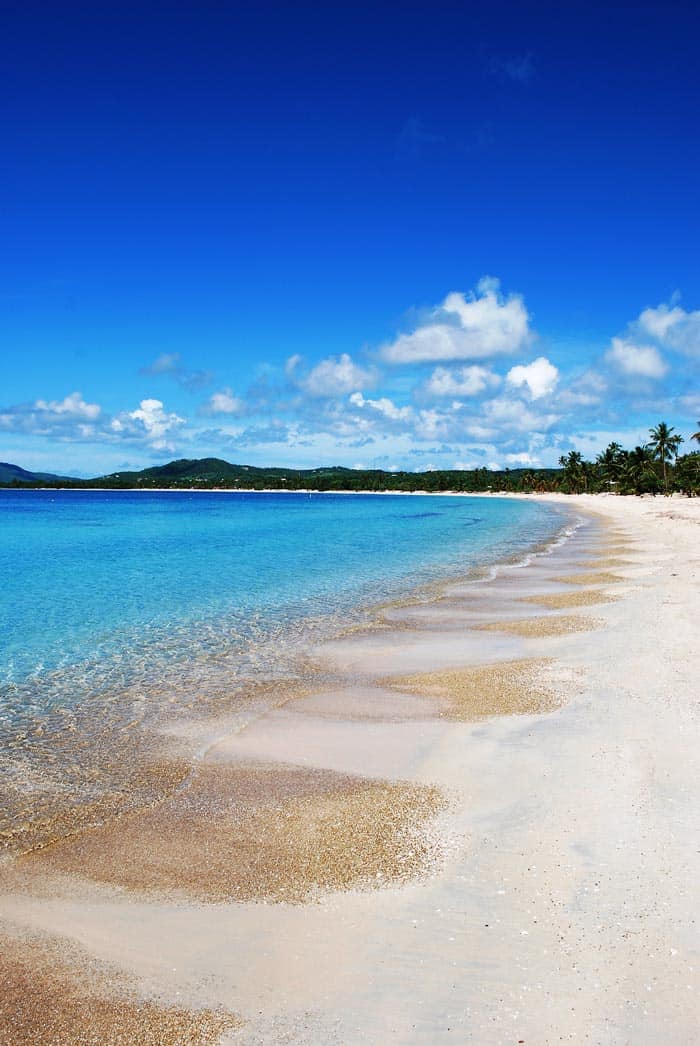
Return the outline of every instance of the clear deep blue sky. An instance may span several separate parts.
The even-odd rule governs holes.
[[[207,453],[255,463],[407,466],[555,461],[574,442],[592,454],[611,437],[637,443],[662,415],[687,435],[700,412],[700,210],[698,206],[700,9],[696,3],[492,3],[266,4],[206,3],[36,4],[5,3],[0,21],[2,177],[0,277],[0,460],[82,474]],[[457,291],[465,308],[440,306]]]

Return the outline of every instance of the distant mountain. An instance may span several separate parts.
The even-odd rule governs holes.
[[[72,483],[76,481],[68,477],[63,477],[49,473],[32,472],[10,463],[0,462],[0,484],[8,485],[15,482],[22,483],[31,484],[54,483],[66,481]]]
[[[517,469],[493,472],[484,467],[470,471],[452,470],[435,470],[423,473],[376,470],[360,470],[337,466],[308,469],[270,468],[233,464],[217,458],[181,459],[143,470],[118,472],[88,480],[74,479],[46,474],[32,473],[13,465],[0,465],[0,485],[9,486],[20,484],[51,487],[58,486],[79,489],[206,489],[354,491],[470,491],[474,492],[494,490],[549,489],[558,485],[558,469]]]

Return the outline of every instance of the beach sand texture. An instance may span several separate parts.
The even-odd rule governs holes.
[[[696,792],[700,771],[697,622],[700,503],[688,500],[580,496],[558,500],[588,520],[570,541],[527,564],[507,566],[491,582],[447,584],[430,602],[382,608],[382,626],[339,637],[309,653],[325,673],[296,698],[288,696],[232,728],[226,717],[199,724],[184,773],[181,750],[166,794],[145,787],[148,803],[91,827],[75,823],[70,837],[7,860],[0,870],[3,1001],[0,1005],[1,1042],[442,1043],[688,1043],[697,1040],[698,1017],[697,853],[700,847]],[[173,725],[173,736],[187,737],[185,723]],[[596,616],[567,612],[591,606]]]

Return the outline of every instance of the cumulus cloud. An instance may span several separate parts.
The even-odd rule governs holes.
[[[700,359],[700,310],[687,311],[675,303],[675,297],[670,304],[661,304],[655,308],[648,308],[643,311],[636,322],[638,328],[658,341],[661,347]]]
[[[504,297],[496,280],[486,279],[471,294],[451,293],[413,325],[411,331],[378,350],[376,366],[346,353],[310,360],[292,354],[284,367],[258,365],[257,382],[242,399],[231,387],[214,385],[202,397],[198,425],[167,409],[162,399],[145,398],[134,408],[110,415],[75,391],[0,409],[0,432],[43,437],[47,446],[57,443],[139,447],[143,457],[167,453],[187,444],[189,455],[217,447],[232,460],[239,460],[243,446],[281,464],[353,463],[361,457],[372,463],[406,465],[416,454],[437,464],[486,462],[528,466],[553,463],[569,444],[587,451],[586,432],[604,425],[610,428],[644,419],[643,432],[650,412],[679,425],[677,416],[700,417],[696,378],[700,352],[700,313],[684,310],[677,299],[644,310],[607,344],[595,367],[586,362],[586,346],[578,363],[561,371],[543,355],[533,358],[531,320],[520,296]],[[143,373],[193,388],[202,373],[185,369],[178,353],[163,353]],[[380,367],[380,358],[393,366]]]
[[[233,415],[242,413],[245,409],[245,402],[234,394],[229,386],[217,392],[214,392],[202,409],[203,413],[208,414],[226,414]]]
[[[413,440],[422,441],[447,440],[458,438],[465,428],[460,416],[462,403],[454,400],[448,407],[415,410],[411,405],[399,406],[390,397],[366,398],[360,393],[353,393],[349,399],[348,404],[362,412],[351,417],[351,423],[373,436],[380,433],[399,432],[406,433]]]
[[[552,412],[544,413],[537,413],[521,400],[508,397],[498,397],[482,404],[480,415],[491,428],[493,434],[511,431],[534,433],[548,430],[560,420],[560,415]]]
[[[0,410],[0,430],[52,437],[64,440],[79,440],[88,438],[96,432],[95,425],[102,415],[102,409],[99,404],[86,402],[80,392],[73,392],[61,400],[52,400],[38,399],[34,402],[8,406]]]
[[[595,370],[589,370],[572,380],[568,386],[559,393],[557,402],[563,406],[570,407],[590,407],[599,405],[608,389],[608,384],[604,377]]]
[[[423,391],[428,395],[433,397],[462,396],[469,397],[477,395],[489,388],[499,386],[501,378],[488,368],[476,365],[466,367],[452,369],[442,366],[436,367],[423,386]]]
[[[655,308],[647,308],[640,314],[638,322],[642,329],[655,338],[663,340],[671,329],[683,321],[687,315],[683,309],[677,306],[673,307],[666,304],[662,304]]]
[[[367,408],[372,411],[391,421],[400,421],[409,422],[413,417],[413,411],[410,406],[398,407],[391,399],[384,397],[377,399],[366,399],[359,391],[351,395],[349,401],[352,405],[361,408]]]
[[[425,441],[442,440],[449,440],[458,437],[459,422],[455,423],[454,412],[460,410],[461,404],[452,404],[452,412],[433,410],[421,410],[416,417],[414,428],[414,433],[417,438]]]
[[[449,293],[440,306],[431,311],[426,322],[411,333],[402,335],[380,350],[381,357],[390,364],[405,364],[456,360],[483,359],[515,352],[528,343],[532,336],[529,325],[529,315],[520,296],[512,295],[506,299],[501,295],[498,281],[491,278],[485,278],[480,281],[475,292],[469,295],[456,292]]]
[[[32,404],[23,404],[4,408],[0,413],[0,429],[54,438],[63,442],[140,443],[157,450],[173,449],[170,437],[186,424],[185,419],[174,413],[167,412],[159,399],[143,399],[136,410],[122,412],[112,417],[104,415],[100,405],[86,402],[80,393],[75,392],[60,400],[39,399]]]
[[[668,354],[688,357],[700,362],[700,310],[687,311],[678,304],[678,295],[674,294],[669,302],[645,308],[636,319],[629,323],[626,331],[622,336],[613,338],[606,359],[620,374],[649,379],[660,379],[669,372]],[[675,360],[674,372],[683,367],[683,360]]]
[[[118,437],[143,440],[155,450],[173,450],[174,446],[171,437],[186,423],[185,419],[174,413],[166,411],[161,400],[149,398],[141,401],[138,408],[130,412],[125,412],[112,419],[110,426],[111,432]]]
[[[377,377],[374,368],[365,368],[355,363],[349,354],[344,353],[337,357],[330,357],[323,360],[304,376],[297,377],[300,360],[299,356],[292,356],[287,362],[286,368],[288,376],[293,377],[299,387],[312,397],[335,397],[373,387],[376,383]]]
[[[614,337],[612,341],[612,346],[606,355],[607,361],[614,365],[619,371],[626,375],[654,379],[662,378],[668,369],[659,352],[653,345],[638,345],[624,338]]]
[[[101,407],[97,404],[92,404],[85,402],[80,392],[73,392],[65,397],[62,401],[46,401],[39,398],[34,405],[35,409],[48,415],[63,416],[67,419],[73,419],[80,418],[94,421],[101,415]]]
[[[524,387],[528,390],[530,397],[534,400],[539,399],[554,392],[559,380],[559,370],[545,357],[541,356],[528,365],[519,365],[510,369],[506,376],[506,383],[515,388]]]

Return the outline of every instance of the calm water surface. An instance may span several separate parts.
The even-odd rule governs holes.
[[[562,513],[549,505],[483,498],[166,492],[0,491],[0,725],[10,726],[18,717],[39,716],[126,688],[142,692],[146,701],[167,690],[207,686],[215,671],[247,675],[271,668],[271,650],[278,656],[305,634],[351,620],[359,607],[401,596],[416,585],[457,574],[512,556],[552,537],[566,524]]]

